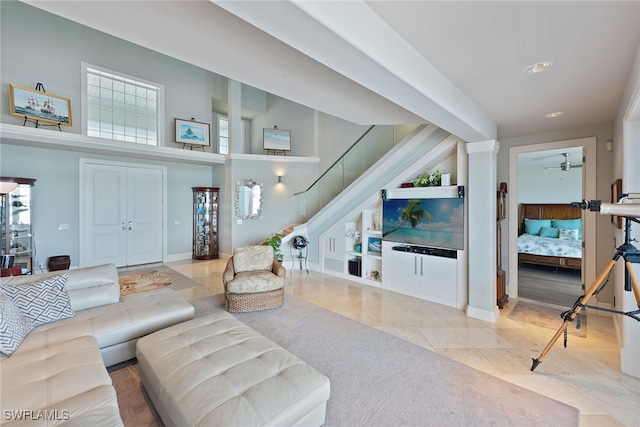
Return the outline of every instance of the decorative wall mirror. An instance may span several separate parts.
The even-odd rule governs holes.
[[[262,217],[262,205],[263,191],[262,184],[250,179],[236,181],[235,203],[236,217],[238,219],[258,219]]]

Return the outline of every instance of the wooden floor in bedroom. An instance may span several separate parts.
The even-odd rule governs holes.
[[[565,307],[572,307],[575,302],[584,292],[582,288],[581,278],[581,274],[579,270],[555,268],[551,267],[528,266],[524,265],[519,268],[518,273],[518,297],[545,303],[557,305]]]

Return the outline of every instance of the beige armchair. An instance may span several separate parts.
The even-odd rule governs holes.
[[[225,291],[225,308],[231,312],[248,312],[278,307],[284,304],[284,284],[287,270],[275,259],[273,247],[267,246],[247,246],[234,249],[233,255],[228,261],[227,265],[222,277]]]

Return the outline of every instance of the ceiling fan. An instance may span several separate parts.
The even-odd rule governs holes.
[[[560,154],[564,157],[564,161],[560,163],[560,167],[545,167],[545,169],[560,169],[563,171],[568,171],[572,169],[573,168],[578,168],[582,167],[582,163],[574,165],[573,165],[569,162],[568,158],[570,154],[565,152]]]

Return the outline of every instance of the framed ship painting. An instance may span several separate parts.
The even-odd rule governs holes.
[[[59,125],[72,126],[72,121],[71,104],[70,99],[49,93],[13,84],[9,84],[10,104],[10,114],[34,121],[44,122]]]
[[[177,119],[176,117],[175,122],[176,142],[185,144],[205,146],[210,146],[210,124],[198,122],[191,120]]]

